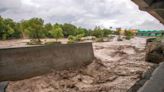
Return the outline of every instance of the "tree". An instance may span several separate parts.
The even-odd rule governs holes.
[[[50,34],[50,30],[51,31],[53,27],[51,23],[48,23],[44,25],[44,32],[45,36],[51,38],[53,36]]]
[[[107,29],[102,29],[99,27],[97,27],[93,30],[83,28],[79,27],[76,27],[76,26],[72,24],[66,23],[62,25],[57,23],[53,25],[50,23],[44,24],[44,21],[40,18],[32,18],[28,20],[23,20],[20,22],[16,22],[9,18],[2,18],[0,15],[0,39],[6,40],[7,39],[24,38],[30,38],[34,40],[32,41],[36,41],[41,42],[40,38],[46,37],[50,38],[54,37],[58,39],[59,36],[53,34],[58,34],[59,33],[60,35],[63,34],[65,38],[66,37],[71,36],[69,35],[76,36],[74,37],[78,40],[80,40],[81,37],[86,36],[95,36],[99,38],[101,38],[105,36],[107,36],[112,33],[110,29],[112,29],[113,28]],[[56,31],[53,33],[52,29],[53,30],[57,30],[55,29],[59,30],[63,30],[62,31],[61,33],[60,31],[56,33]]]
[[[17,38],[21,38],[21,33],[22,35],[20,28],[20,23],[16,23],[15,21],[15,25],[13,29],[14,31],[14,32],[11,37],[14,38],[19,39]]]
[[[86,29],[87,28],[83,28],[84,34],[84,36],[90,36],[91,34],[90,35],[90,30]]]
[[[30,34],[28,29],[30,25],[29,26],[29,22],[28,24],[29,20],[22,20],[19,24],[19,28],[21,31],[21,36],[22,38],[26,38],[30,37]]]
[[[63,36],[63,31],[61,27],[53,25],[55,26],[53,28],[50,32],[50,34],[56,39],[56,43],[58,39],[63,37],[64,35]]]
[[[127,40],[131,39],[134,35],[132,31],[128,30],[125,30],[124,35],[125,35]]]
[[[84,37],[85,33],[85,30],[82,28],[80,27],[76,29],[76,35],[83,35]]]
[[[100,27],[95,27],[95,28],[92,35],[98,38],[103,38],[104,37],[104,33],[101,29]]]
[[[77,30],[76,26],[75,26],[71,24],[66,23],[63,25],[62,26],[64,37],[69,37],[67,36],[71,35],[75,36],[76,34],[76,28]]]
[[[9,38],[14,32],[14,30],[9,26],[5,26],[4,31],[2,35],[2,39],[5,40]]]
[[[104,37],[106,37],[111,34],[112,34],[112,31],[109,29],[105,29],[101,30],[104,32]]]
[[[8,19],[2,19],[4,18],[0,17],[0,39],[1,39],[5,40],[11,38],[9,39],[14,38],[20,38],[20,34],[21,34],[19,30],[17,30],[17,23],[15,22],[11,19],[7,18]]]
[[[0,39],[3,39],[3,36],[5,31],[4,27],[5,27],[3,20],[3,19],[0,15]]]
[[[33,18],[29,20],[28,21],[28,26],[27,30],[28,28],[28,33],[30,37],[38,42],[41,42],[40,38],[44,37],[44,31],[43,33],[44,29],[43,31],[43,25],[44,21],[40,18]]]

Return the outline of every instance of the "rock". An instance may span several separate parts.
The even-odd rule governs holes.
[[[146,61],[154,63],[158,63],[157,64],[164,61],[164,43],[158,43],[152,42],[154,43],[148,43],[147,48]]]

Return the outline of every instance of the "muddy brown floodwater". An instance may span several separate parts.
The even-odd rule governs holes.
[[[71,70],[59,71],[55,71],[49,74],[32,78],[19,81],[10,82],[7,89],[7,92],[125,92],[132,86],[133,86],[136,81],[140,79],[141,75],[149,69],[152,65],[152,64],[145,62],[145,44],[146,42],[144,38],[137,38],[137,37],[127,41],[127,40],[119,42],[115,41],[109,42],[93,43],[94,52],[95,56],[97,59],[92,62],[94,63],[92,63],[86,67],[79,70]]]

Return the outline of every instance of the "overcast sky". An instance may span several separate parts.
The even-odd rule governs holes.
[[[96,25],[99,26],[108,28],[112,26],[113,27],[133,28],[142,29],[164,29],[163,25],[159,23],[159,21],[147,13],[139,10],[137,6],[132,2],[129,0],[0,0],[0,15],[6,18],[11,18],[15,20],[15,21],[19,21],[23,19],[28,19],[34,17],[36,17],[43,18],[47,24],[49,22],[53,23],[57,23],[55,22],[62,23],[71,23],[80,26],[88,28],[92,28],[96,26]]]

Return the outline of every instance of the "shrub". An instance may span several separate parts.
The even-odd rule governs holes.
[[[125,35],[126,36],[125,39],[129,40],[134,36],[133,32],[132,32],[129,30],[125,30],[124,36]]]
[[[97,37],[96,42],[104,42],[104,39],[102,38],[98,38]]]
[[[78,34],[80,35],[75,36],[75,41],[81,41],[81,38],[85,35],[81,34]]]
[[[75,36],[69,35],[68,39],[70,40],[74,40],[75,38]]]
[[[33,39],[31,40],[29,41],[31,42],[27,42],[27,45],[41,45],[42,43],[43,42]]]
[[[61,28],[58,26],[54,26],[52,30],[51,29],[50,34],[56,39],[56,43],[60,37],[61,39],[64,35],[63,36],[63,32],[62,28]]]
[[[66,43],[68,44],[72,44],[76,42],[74,40],[70,40]]]
[[[67,38],[69,39],[68,43],[74,43],[82,40],[80,39],[85,35],[82,34],[78,34],[80,35],[74,36],[71,35]]]

